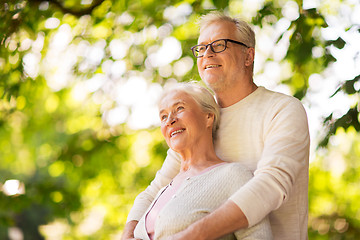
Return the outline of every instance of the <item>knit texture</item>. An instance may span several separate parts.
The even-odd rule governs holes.
[[[192,223],[213,211],[223,203],[236,191],[242,186],[252,177],[252,173],[239,163],[231,163],[222,165],[202,174],[185,180],[177,192],[173,197],[164,207],[158,215],[155,225],[155,239],[165,239],[170,236],[183,230]],[[230,234],[220,239],[272,239],[272,235],[270,225],[268,219],[264,220],[251,228],[238,231],[233,234]],[[135,237],[146,239],[144,229],[144,216],[138,224]]]

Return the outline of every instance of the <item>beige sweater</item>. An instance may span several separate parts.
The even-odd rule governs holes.
[[[306,114],[301,102],[290,96],[270,91],[260,86],[256,91],[237,103],[221,110],[221,121],[215,148],[217,154],[222,160],[232,162],[240,162],[245,165],[254,173],[254,177],[230,197],[242,210],[247,218],[251,227],[270,213],[269,217],[274,238],[278,240],[300,240],[307,239],[308,195],[309,140],[309,134]],[[170,149],[165,162],[148,188],[137,197],[128,217],[128,221],[133,220],[139,220],[151,203],[160,189],[169,183],[178,172],[180,167],[180,157]]]
[[[237,163],[229,163],[214,168],[209,171],[197,176],[186,179],[173,197],[164,207],[160,212],[156,220],[155,227],[155,239],[163,239],[183,230],[192,223],[208,214],[214,210],[227,200],[232,194],[252,178],[252,173],[241,164]],[[267,218],[251,228],[241,230],[220,239],[272,239],[271,227]],[[159,193],[155,199],[141,219],[136,228],[135,233],[135,238],[144,239],[148,239],[145,224],[145,217],[160,194]]]

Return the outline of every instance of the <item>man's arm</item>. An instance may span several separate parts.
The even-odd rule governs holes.
[[[217,239],[229,233],[234,232],[239,229],[248,227],[248,222],[246,217],[240,208],[232,201],[228,199],[223,205],[213,212],[189,226],[188,228],[172,237],[171,240],[181,240],[179,239],[188,240],[205,240]]]

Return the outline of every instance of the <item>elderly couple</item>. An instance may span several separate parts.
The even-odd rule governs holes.
[[[164,91],[159,104],[159,112],[162,133],[170,149],[163,165],[148,188],[138,195],[128,217],[122,239],[263,239],[300,240],[307,239],[308,197],[309,135],[306,113],[301,103],[297,99],[259,87],[253,82],[253,70],[255,39],[254,33],[246,22],[231,18],[218,12],[212,12],[202,17],[200,24],[200,33],[197,45],[192,48],[201,78],[215,94],[216,103],[213,96],[205,88],[193,83],[178,84]]]

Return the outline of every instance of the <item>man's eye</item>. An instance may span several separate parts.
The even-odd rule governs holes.
[[[206,47],[204,46],[198,46],[196,50],[198,52],[204,52],[206,49]]]
[[[213,44],[213,47],[224,47],[224,44],[222,43],[217,43]]]

